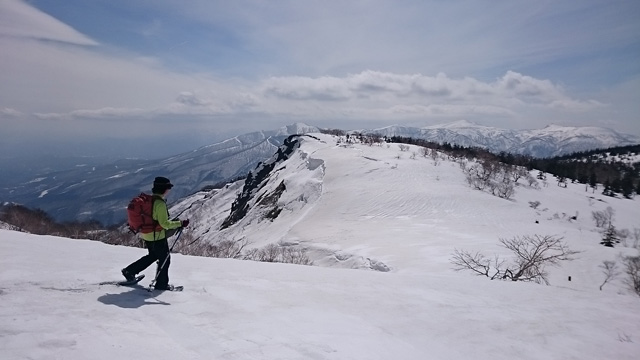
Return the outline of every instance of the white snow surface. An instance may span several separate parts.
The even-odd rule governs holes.
[[[212,242],[216,236],[235,239],[246,238],[255,246],[280,242],[308,248],[318,267],[172,255],[171,283],[186,286],[183,292],[149,292],[143,289],[153,278],[153,266],[145,271],[147,277],[137,289],[98,283],[121,278],[119,270],[147,252],[143,249],[0,230],[0,359],[15,359],[465,359],[639,359],[640,349],[640,298],[625,288],[620,276],[599,291],[604,276],[599,266],[603,260],[615,260],[624,255],[638,255],[638,250],[620,245],[615,248],[602,247],[590,213],[611,206],[615,211],[614,223],[618,229],[639,227],[639,200],[610,199],[574,183],[563,189],[553,181],[537,190],[521,183],[511,201],[469,188],[458,164],[443,158],[436,165],[431,158],[411,157],[418,147],[402,153],[396,144],[377,146],[337,144],[334,137],[319,135],[320,141],[304,137],[301,146],[260,191],[268,192],[284,180],[286,188],[278,203],[284,210],[272,223],[250,212],[245,220],[222,232],[217,231],[242,183],[186,198],[170,210],[193,219],[189,231]],[[450,259],[455,248],[509,257],[509,253],[498,245],[498,239],[533,234],[562,236],[571,249],[581,251],[575,260],[550,269],[550,285],[498,281],[452,270]],[[390,272],[359,270],[362,263],[384,264]],[[542,203],[536,211],[528,205],[530,200]]]

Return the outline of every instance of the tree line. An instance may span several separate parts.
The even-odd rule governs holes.
[[[41,209],[31,209],[22,205],[8,203],[0,206],[0,221],[11,225],[15,230],[40,235],[53,235],[71,238],[90,238],[95,239],[100,231],[105,228],[103,224],[96,220],[65,222],[57,222],[51,216]]]
[[[599,184],[603,184],[603,194],[613,196],[619,194],[630,199],[634,192],[640,195],[640,161],[634,162],[629,154],[640,154],[640,144],[632,146],[626,146],[572,153],[572,154],[550,158],[538,159],[530,158],[528,166],[578,183],[587,184],[595,188]],[[510,156],[501,154],[501,158],[507,158]]]
[[[461,157],[471,159],[478,159],[489,162],[494,161],[505,164],[525,167],[529,170],[536,170],[554,175],[561,182],[569,181],[584,184],[595,189],[601,184],[602,193],[609,196],[615,196],[619,194],[626,198],[631,198],[633,194],[640,195],[640,161],[634,161],[632,155],[640,155],[640,145],[625,146],[579,152],[566,155],[548,158],[535,158],[527,155],[513,154],[505,152],[494,154],[485,149],[474,147],[467,147],[446,143],[441,144],[426,140],[395,136],[388,139],[389,142],[410,144],[430,148],[444,152],[454,157]]]

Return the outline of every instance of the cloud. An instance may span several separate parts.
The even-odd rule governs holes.
[[[175,102],[188,106],[198,106],[196,107],[204,106],[208,106],[212,104],[212,101],[200,98],[195,94],[191,92],[185,91],[179,94]]]
[[[526,7],[518,12],[518,5],[492,5],[494,16],[478,10],[476,3],[409,2],[399,7],[396,2],[379,1],[374,8],[368,1],[337,4],[322,2],[282,2],[288,6],[254,2],[224,2],[196,1],[189,7],[170,1],[157,5],[156,12],[135,29],[142,38],[165,36],[180,49],[171,59],[141,49],[130,50],[96,41],[22,1],[10,0],[0,3],[0,48],[7,49],[0,58],[0,115],[4,120],[12,116],[31,117],[35,128],[47,122],[46,129],[57,136],[71,136],[80,129],[99,138],[117,121],[126,121],[142,130],[152,126],[154,133],[171,133],[179,122],[185,131],[198,132],[203,128],[228,128],[239,125],[262,129],[302,120],[322,127],[323,122],[343,123],[345,128],[363,128],[370,121],[389,124],[407,120],[424,125],[443,119],[498,122],[494,126],[535,128],[541,119],[556,123],[597,124],[603,121],[625,123],[637,132],[637,81],[628,85],[624,109],[616,109],[617,97],[607,98],[604,93],[584,92],[578,96],[573,85],[520,70],[523,63],[549,60],[561,55],[556,39],[530,38],[539,30],[551,35],[532,20],[549,19],[561,9],[548,10]],[[216,62],[216,67],[193,67],[179,59],[180,67],[171,62],[184,53],[202,47],[203,59]],[[177,40],[171,32],[182,25],[196,27],[194,34],[207,34]],[[583,51],[589,43],[583,34],[565,47]],[[23,22],[12,21],[7,14],[20,15]],[[628,35],[612,42],[628,45]],[[230,76],[226,71],[234,66],[238,76]],[[172,11],[181,15],[176,17],[163,17]],[[510,20],[512,15],[523,21]]]
[[[343,80],[335,77],[328,77],[312,78],[306,77],[294,76],[292,77],[273,77],[264,82],[263,89],[263,93],[268,96],[272,96],[284,99],[293,100],[309,100],[332,101],[347,101],[350,97],[350,91]]]
[[[543,100],[543,99],[554,98],[561,94],[562,90],[548,80],[541,80],[520,74],[513,71],[509,71],[495,83],[497,88],[502,94],[509,96]]]
[[[1,117],[6,118],[18,118],[23,116],[25,115],[21,112],[17,110],[10,108],[5,107],[5,108],[0,109],[0,114],[4,115]]]
[[[516,117],[517,115],[514,111],[498,106],[476,104],[478,105],[452,105],[448,104],[426,105],[400,105],[392,106],[389,110],[389,114],[418,116],[423,117],[446,117],[454,119],[473,117],[478,115],[485,116]]]
[[[594,100],[583,101],[570,98],[561,87],[548,80],[537,79],[510,71],[494,82],[484,82],[468,77],[458,79],[449,77],[443,73],[433,76],[418,74],[400,74],[371,71],[366,71],[341,78],[335,77],[273,77],[266,80],[263,87],[266,97],[277,97],[289,101],[351,102],[358,103],[374,101],[380,106],[396,106],[400,104],[409,105],[419,103],[425,106],[437,104],[446,105],[448,109],[453,109],[457,104],[466,109],[478,109],[485,105],[510,103],[523,106],[543,106],[557,108],[563,107],[586,111],[602,104]],[[383,99],[388,102],[377,103]]]
[[[99,45],[96,41],[77,31],[71,27],[19,0],[4,0],[0,2],[0,36],[6,37],[23,38],[61,42],[71,44],[88,46]]]
[[[106,107],[108,108],[77,110],[67,113],[33,113],[37,118],[45,120],[62,120],[75,118],[80,119],[100,119],[124,117],[130,118],[133,117],[147,116],[151,113],[146,109],[124,108],[118,108]]]
[[[518,119],[538,113],[575,114],[584,113],[608,106],[598,101],[575,99],[566,94],[563,88],[548,80],[538,79],[511,71],[492,82],[483,82],[469,77],[453,78],[442,73],[432,76],[417,74],[399,74],[367,70],[360,73],[339,77],[271,77],[254,84],[238,84],[200,80],[204,90],[183,90],[194,87],[195,82],[163,83],[166,92],[175,91],[173,100],[147,107],[107,106],[72,110],[67,112],[36,112],[35,117],[44,120],[63,120],[67,119],[109,121],[120,118],[135,119],[149,119],[168,116],[189,116],[204,117],[199,121],[214,121],[209,116],[231,116],[262,115],[268,118],[276,116],[308,121],[341,118],[345,121],[358,121],[362,119],[373,119],[394,122],[404,119],[443,119],[472,119],[492,117]],[[159,91],[150,87],[146,91]]]

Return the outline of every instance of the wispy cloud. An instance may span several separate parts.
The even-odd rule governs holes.
[[[3,0],[0,4],[0,36],[62,42],[77,45],[99,45],[96,41],[77,31],[71,27],[44,13],[39,11],[34,11],[34,8],[19,0]]]
[[[11,118],[15,118],[20,117],[24,115],[23,113],[17,110],[10,108],[5,108],[7,107],[0,109],[0,114],[4,115],[2,116],[4,117]]]

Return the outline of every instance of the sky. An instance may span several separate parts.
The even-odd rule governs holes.
[[[419,127],[464,120],[499,128],[531,129],[553,124],[568,126],[600,126],[640,136],[640,22],[640,4],[636,1],[492,1],[370,0],[348,1],[161,1],[84,0],[44,1],[0,0],[0,119],[3,128],[0,149],[3,155],[29,152],[103,154],[158,154],[191,149],[249,131],[268,130],[296,122],[339,129],[375,128],[396,124]]]

